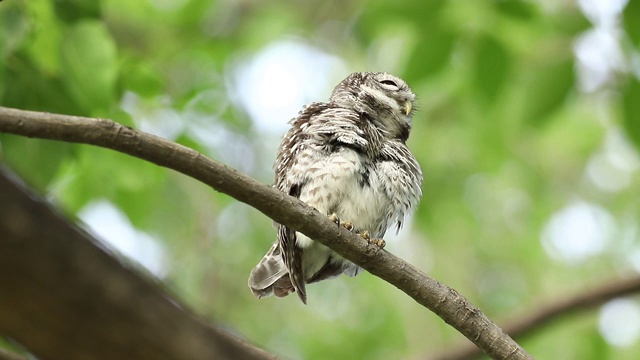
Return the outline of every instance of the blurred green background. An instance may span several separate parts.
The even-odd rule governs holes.
[[[386,71],[405,78],[419,98],[409,145],[425,171],[424,197],[416,213],[397,237],[389,234],[387,249],[461,292],[498,323],[597,285],[640,272],[640,81],[640,0],[609,0],[339,1],[59,0],[7,0],[0,3],[0,105],[15,108],[109,118],[189,146],[269,184],[276,148],[288,122],[305,103],[327,99],[334,85],[352,71]],[[366,273],[355,278],[344,277],[310,286],[308,307],[296,298],[254,300],[246,284],[248,274],[276,237],[270,220],[255,210],[182,175],[109,150],[0,134],[0,159],[60,207],[155,276],[199,314],[266,349],[288,359],[417,359],[452,349],[465,338],[394,287]],[[539,359],[637,359],[640,352],[640,301],[632,297],[613,301],[593,312],[569,316],[521,340],[521,344]]]

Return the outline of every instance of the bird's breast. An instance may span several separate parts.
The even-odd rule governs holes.
[[[351,221],[358,231],[368,231],[374,236],[382,236],[386,226],[386,219],[391,203],[381,184],[381,177],[376,172],[377,168],[374,163],[358,151],[348,148],[343,148],[324,157],[317,157],[307,168],[305,185],[301,188],[300,199],[325,214],[335,213],[344,221]]]

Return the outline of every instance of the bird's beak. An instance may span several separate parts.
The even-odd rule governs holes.
[[[404,105],[405,105],[405,115],[407,115],[407,116],[411,113],[413,106],[411,101],[407,100]]]

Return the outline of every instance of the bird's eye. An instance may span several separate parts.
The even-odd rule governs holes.
[[[398,86],[394,81],[390,80],[383,80],[379,83],[393,87],[398,88]]]

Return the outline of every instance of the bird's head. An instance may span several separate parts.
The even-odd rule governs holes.
[[[352,109],[364,116],[376,126],[387,138],[398,138],[404,140],[408,137],[414,108],[415,95],[409,87],[402,79],[383,72],[361,72],[351,74],[336,87],[331,97],[331,102],[343,107]]]

